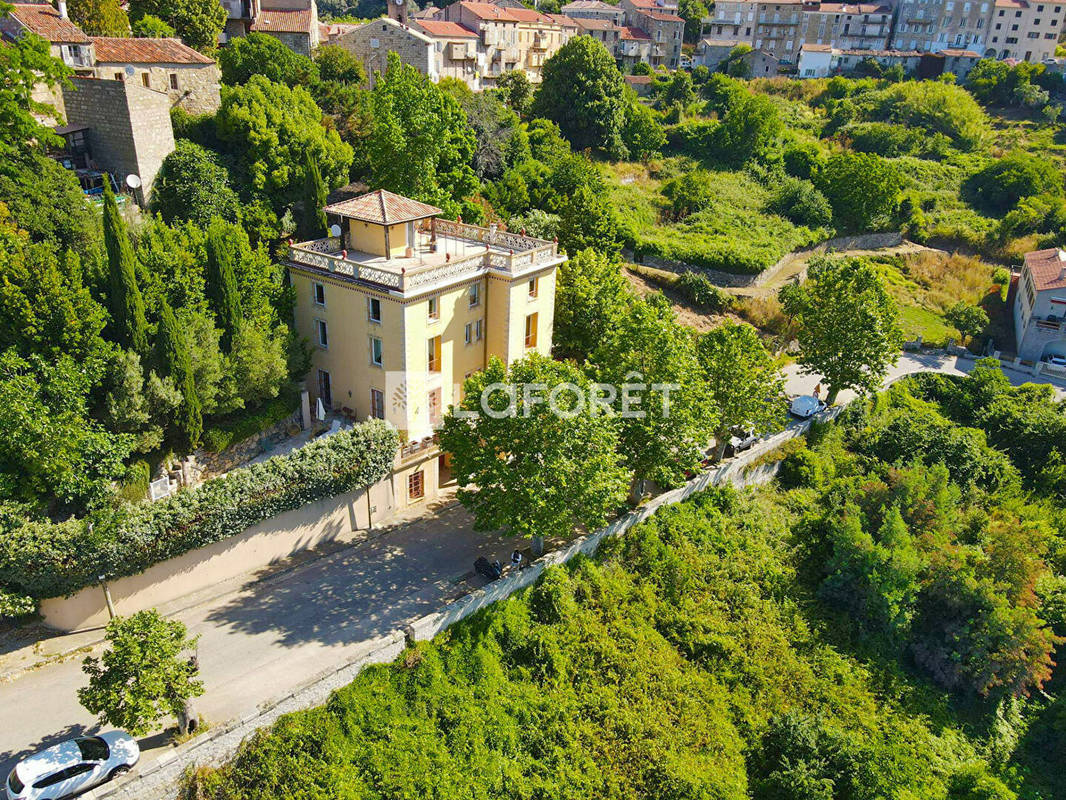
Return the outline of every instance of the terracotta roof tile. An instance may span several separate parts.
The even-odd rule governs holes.
[[[565,28],[577,28],[577,21],[563,14],[547,14],[552,20],[554,22]]]
[[[1057,248],[1027,252],[1024,257],[1025,265],[1030,272],[1035,290],[1040,291],[1051,289],[1066,289],[1066,252]]]
[[[601,19],[577,18],[572,21],[579,27],[585,30],[622,30],[615,23],[607,19]]]
[[[449,21],[428,19],[417,19],[413,21],[414,25],[420,28],[428,35],[441,38],[478,38],[478,34],[458,23]]]
[[[250,27],[251,32],[306,33],[311,32],[312,18],[311,9],[295,9],[293,10],[269,10],[261,11]]]
[[[467,11],[477,17],[486,20],[495,20],[517,22],[517,18],[510,13],[512,9],[494,5],[490,3],[472,2],[464,0],[459,4],[463,10]]]
[[[107,63],[134,63],[213,64],[214,60],[201,54],[175,38],[132,38],[92,37],[97,61]]]
[[[651,36],[641,28],[629,26],[624,26],[622,30],[620,38],[624,40],[651,40]]]
[[[378,224],[396,224],[438,215],[442,212],[439,208],[383,190],[378,190],[352,199],[339,202],[325,207],[326,212],[352,219]]]
[[[653,77],[650,75],[625,75],[624,78],[625,82],[631,85],[650,85],[653,81]]]
[[[611,5],[600,0],[573,0],[575,1],[561,7],[564,14],[574,11],[589,10],[594,10],[606,12],[621,12],[620,8]]]
[[[26,4],[14,4],[10,14],[30,31],[43,37],[51,42],[66,43],[89,44],[91,40],[78,26],[68,19],[63,19],[55,8],[45,3],[30,3]]]

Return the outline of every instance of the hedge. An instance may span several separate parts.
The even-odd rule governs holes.
[[[100,574],[112,579],[136,574],[159,562],[241,533],[247,528],[291,509],[374,483],[389,474],[399,442],[398,433],[384,422],[373,419],[264,462],[241,468],[154,503],[127,505],[91,519],[70,520],[58,523],[28,519],[15,508],[0,508],[0,591],[39,599],[72,594],[97,582]]]

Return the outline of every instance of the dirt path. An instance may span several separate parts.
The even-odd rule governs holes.
[[[781,287],[795,279],[797,275],[804,271],[812,258],[824,254],[824,251],[812,250],[795,253],[796,258],[788,261],[766,276],[762,282],[756,286],[725,290],[739,297],[764,297],[776,294]],[[906,255],[927,252],[938,252],[948,255],[947,251],[918,244],[904,240],[903,244],[877,249],[861,249],[830,251],[833,256]]]

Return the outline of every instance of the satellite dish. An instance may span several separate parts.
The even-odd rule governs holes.
[[[340,236],[341,232],[341,228],[338,224],[334,224],[329,227],[330,235],[335,237]]]
[[[126,176],[125,182],[128,187],[132,189],[138,189],[142,184],[142,182],[138,175],[134,174],[130,174]]]
[[[126,75],[131,77],[135,75],[135,69],[131,65],[127,65],[124,70]]]

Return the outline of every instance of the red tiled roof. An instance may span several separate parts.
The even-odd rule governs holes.
[[[1066,252],[1056,248],[1027,252],[1024,257],[1025,265],[1031,276],[1035,291],[1042,291],[1050,289],[1066,289]]]
[[[631,0],[632,5],[638,9],[647,10],[663,9],[668,8],[677,9],[678,5],[676,2],[671,4],[661,3],[657,2],[657,0]]]
[[[41,36],[51,42],[66,43],[89,44],[91,40],[78,26],[68,19],[63,19],[55,8],[45,3],[30,3],[26,4],[14,4],[10,14],[30,31]]]
[[[517,21],[529,23],[532,22],[539,22],[543,24],[555,24],[553,19],[547,15],[533,9],[523,8],[514,8],[510,7],[506,9]]]
[[[955,57],[964,57],[979,58],[981,55],[974,51],[958,49],[946,49],[939,51],[940,55]]]
[[[621,12],[617,6],[613,6],[600,0],[573,0],[575,1],[563,6],[561,10],[565,13],[569,11],[590,10]]]
[[[650,85],[654,78],[650,75],[625,75],[624,78],[625,82],[631,85]]]
[[[473,2],[464,0],[458,4],[462,9],[481,19],[488,20],[496,20],[518,22],[517,18],[510,13],[513,9],[506,8],[489,3]]]
[[[575,28],[577,27],[577,21],[563,14],[547,14],[546,16],[550,17],[552,21],[564,27]]]
[[[833,48],[831,45],[825,44],[811,44],[805,43],[801,45],[801,50],[815,52],[831,52]]]
[[[442,213],[439,208],[383,190],[378,190],[361,196],[330,205],[325,207],[325,212],[352,219],[378,224],[397,224],[433,216]]]
[[[640,28],[630,26],[626,26],[621,29],[621,34],[620,38],[624,40],[651,40],[651,36],[642,29]]]
[[[310,33],[312,22],[312,16],[311,9],[278,10],[271,10],[261,11],[250,27],[251,32],[266,32],[291,33],[295,32]]]
[[[615,23],[607,19],[598,19],[578,18],[571,21],[583,30],[621,30]]]
[[[995,6],[998,7],[1023,9],[1028,8],[1030,4],[1025,0],[995,0]]]
[[[430,36],[444,38],[478,38],[478,34],[456,22],[428,19],[417,19],[412,22]]]
[[[213,64],[214,60],[203,55],[175,38],[132,38],[92,37],[97,61],[108,63],[149,63],[190,64]]]
[[[412,15],[412,18],[421,20],[426,19],[432,19],[441,13],[442,9],[432,5],[430,5]]]

